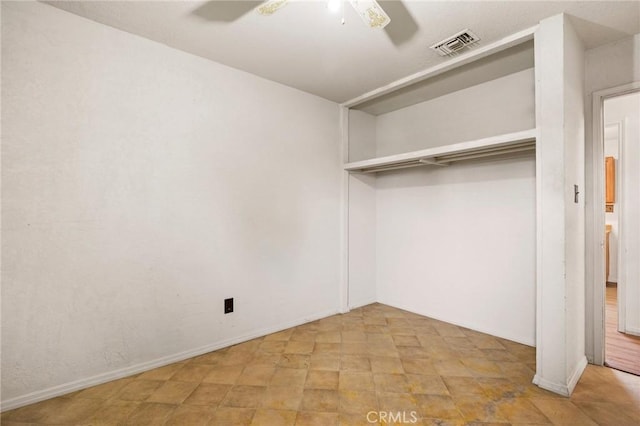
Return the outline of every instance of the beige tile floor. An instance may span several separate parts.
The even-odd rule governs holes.
[[[564,398],[531,385],[535,364],[535,352],[533,348],[375,303],[343,315],[337,315],[167,366],[3,413],[1,417],[3,426],[31,424],[99,425],[339,425],[404,424],[439,425],[487,424],[570,425],[640,425],[640,377],[601,367],[589,366],[571,398]]]

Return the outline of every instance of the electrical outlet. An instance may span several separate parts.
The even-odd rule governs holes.
[[[233,298],[229,298],[224,300],[224,312],[225,314],[232,313],[234,310],[234,302]]]

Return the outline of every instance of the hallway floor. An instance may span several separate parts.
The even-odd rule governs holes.
[[[618,332],[617,286],[613,285],[607,285],[606,290],[606,297],[605,326],[606,330],[605,341],[605,364],[611,367],[637,375],[640,375],[640,337],[626,334]]]
[[[561,397],[531,384],[535,366],[535,349],[530,347],[379,304],[373,304],[344,315],[337,315],[153,370],[3,413],[2,426],[53,424],[78,425],[345,425],[398,424],[445,425],[483,424],[627,425],[640,425],[640,377],[603,367],[588,366],[571,399]]]

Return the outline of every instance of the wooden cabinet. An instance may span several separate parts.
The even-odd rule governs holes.
[[[605,186],[606,190],[605,197],[605,202],[608,206],[615,203],[615,157],[605,157]]]

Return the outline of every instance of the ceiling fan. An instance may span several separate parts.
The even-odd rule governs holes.
[[[358,14],[369,27],[374,29],[383,28],[389,24],[391,20],[387,14],[378,3],[376,0],[349,0],[349,2]],[[262,15],[269,16],[287,4],[290,0],[267,0],[255,9]],[[341,2],[340,0],[330,0],[329,3],[333,3],[337,2],[339,6]]]

